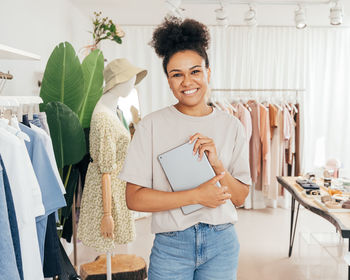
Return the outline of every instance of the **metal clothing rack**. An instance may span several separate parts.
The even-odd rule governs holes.
[[[230,98],[234,98],[236,94],[233,93],[237,93],[237,95],[242,94],[246,94],[244,93],[255,95],[258,93],[274,93],[274,98],[276,98],[276,93],[295,93],[295,99],[297,103],[300,103],[300,99],[301,93],[303,93],[307,90],[303,89],[256,89],[252,88],[248,89],[247,88],[241,89],[218,88],[214,88],[210,90],[210,92],[215,94],[214,97],[218,97],[221,98],[220,93],[224,93],[222,94],[225,95],[225,93],[231,93]],[[284,99],[285,97],[286,96],[281,95]],[[252,98],[254,98],[253,95]]]
[[[242,89],[216,88],[212,88],[214,89],[210,89],[211,93],[216,93],[215,96],[216,97],[220,96],[220,92],[221,94],[222,92],[224,97],[225,93],[237,93],[238,96],[240,92],[241,93],[243,94],[247,93],[251,94],[256,93],[295,93],[296,100],[299,101],[299,98],[300,94],[305,92],[307,90],[303,89],[253,89],[255,88],[247,89],[248,88]],[[252,195],[252,199],[254,199],[254,191],[250,194]],[[297,152],[295,157],[299,157],[299,152]],[[255,189],[255,184],[252,184],[252,188]],[[232,97],[234,96],[233,94]]]

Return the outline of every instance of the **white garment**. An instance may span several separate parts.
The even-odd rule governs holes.
[[[53,168],[52,169],[62,192],[62,194],[66,194],[66,191],[62,182],[62,180],[59,174],[57,164],[55,158],[52,142],[51,137],[41,128],[40,128],[33,124],[30,124],[31,129],[39,133],[43,136],[44,140],[45,149],[47,152],[51,165]]]
[[[41,191],[28,154],[24,142],[4,129],[0,127],[0,153],[4,163],[11,189],[17,219],[20,241],[24,280],[39,280],[44,279],[37,235],[36,224],[35,217],[44,215],[45,211],[42,201]]]

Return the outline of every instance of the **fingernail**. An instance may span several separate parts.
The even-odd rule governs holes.
[[[221,172],[222,175],[226,174],[225,173],[225,171]]]

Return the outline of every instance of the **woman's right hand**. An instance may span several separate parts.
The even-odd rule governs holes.
[[[226,201],[227,200],[231,198],[231,194],[227,192],[229,187],[225,186],[219,187],[215,184],[224,177],[224,174],[219,174],[214,177],[210,180],[200,185],[196,188],[194,189],[196,197],[196,199],[198,203],[204,206],[212,208],[215,208],[225,203]]]

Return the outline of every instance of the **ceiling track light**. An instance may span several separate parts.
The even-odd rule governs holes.
[[[226,27],[228,26],[228,16],[227,12],[225,8],[226,1],[220,1],[221,8],[215,10],[216,16],[216,20],[218,24],[218,25]]]
[[[245,17],[244,20],[248,26],[249,26],[253,27],[257,25],[257,21],[256,17],[257,13],[255,8],[251,5],[249,5],[249,10],[245,13]]]
[[[228,24],[227,13],[225,9],[223,8],[219,8],[221,9],[217,9],[215,10],[216,16],[216,20],[218,24],[219,25],[223,26],[227,26]]]
[[[306,20],[306,12],[304,7],[300,4],[299,3],[298,8],[295,12],[295,20],[296,28],[298,29],[302,29],[306,28],[307,25]]]
[[[337,0],[331,2],[335,5],[334,6],[330,8],[330,24],[333,25],[341,25],[343,20],[343,13],[344,15],[342,4],[341,6],[340,2]]]

